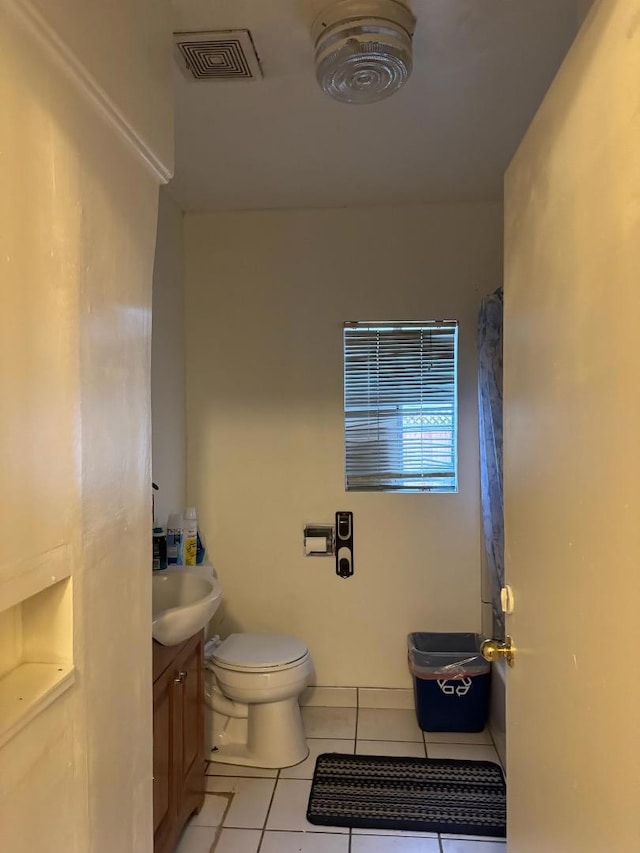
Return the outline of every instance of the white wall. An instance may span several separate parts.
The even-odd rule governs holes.
[[[153,480],[160,486],[155,495],[156,518],[162,525],[166,524],[169,513],[183,511],[186,503],[185,343],[184,291],[183,272],[183,213],[163,190],[160,197],[153,284],[152,357],[151,383],[152,425],[153,429],[152,456]]]
[[[307,640],[317,667],[316,684],[407,686],[406,633],[415,630],[475,630],[480,628],[480,549],[475,338],[479,297],[501,283],[501,207],[494,204],[192,215],[186,216],[188,495],[199,511],[199,519],[226,592],[220,630],[273,630],[297,634]],[[460,493],[454,496],[344,493],[342,391],[342,322],[357,319],[424,319],[445,317],[460,320]],[[332,522],[337,509],[354,511],[355,576],[348,580],[337,578],[332,558],[306,558],[301,554],[304,522]]]
[[[166,61],[172,50],[172,30],[168,0],[47,0],[5,0],[24,8],[37,29],[46,28],[61,35],[60,47],[77,74],[96,83],[125,135],[165,178],[169,178],[173,168],[173,105],[165,96],[172,88],[172,63]]]
[[[4,627],[16,616],[20,591],[33,587],[35,579],[71,573],[73,615],[51,609],[56,632],[72,634],[75,683],[0,749],[0,847],[10,853],[38,850],[57,853],[143,853],[152,849],[150,442],[149,396],[152,264],[156,222],[158,182],[142,149],[138,155],[109,121],[63,43],[67,33],[61,16],[57,32],[35,27],[29,4],[7,0],[0,4],[0,81],[2,157],[0,204],[0,248],[4,329],[1,337],[0,385],[5,403],[0,409],[0,468],[5,486],[0,521],[0,610]],[[152,94],[159,114],[155,132],[146,140],[160,152],[170,152],[170,91],[152,76],[156,66],[141,55],[125,101],[132,106],[138,96]],[[121,44],[113,33],[135,14],[143,24],[148,4],[130,1],[126,13],[103,2],[100,10],[111,22],[100,34],[112,64],[118,63]],[[12,659],[0,662],[3,670],[20,663],[20,637],[12,636]]]

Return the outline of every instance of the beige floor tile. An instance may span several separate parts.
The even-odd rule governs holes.
[[[317,756],[323,753],[346,753],[353,754],[355,742],[353,740],[341,739],[308,739],[307,741],[310,751],[308,758],[299,764],[292,767],[283,769],[280,774],[280,778],[287,778],[310,779],[313,777]]]
[[[437,743],[439,744],[427,743],[427,754],[429,758],[446,758],[481,761],[490,761],[500,764],[498,754],[493,746],[474,744],[459,744]]]
[[[215,841],[217,833],[217,828],[209,827],[194,826],[190,823],[184,831],[177,847],[175,853],[210,853],[212,847]]]
[[[215,853],[257,853],[259,847],[262,834],[261,830],[253,830],[225,828],[222,833],[215,849]]]
[[[311,780],[280,779],[277,784],[266,827],[270,830],[286,830],[306,832],[345,833],[345,828],[319,826],[313,825],[306,820],[306,813],[311,785]]]
[[[484,840],[472,839],[474,840],[452,839],[443,836],[441,841],[443,853],[506,853],[507,849],[506,842],[502,841]]]
[[[358,688],[358,708],[404,709],[414,710],[414,699],[413,690],[409,689],[385,688]]]
[[[276,778],[278,771],[274,769],[258,768],[227,764],[212,761],[209,762],[205,773],[210,776],[232,776],[258,778]]]
[[[427,743],[448,743],[473,744],[494,745],[489,731],[486,729],[477,733],[455,732],[424,732],[424,738]]]
[[[224,826],[229,827],[253,829],[262,829],[264,824],[274,788],[275,780],[233,777],[209,776],[206,780],[207,791],[233,793],[230,806],[224,820]]]
[[[357,688],[310,686],[301,694],[300,703],[301,707],[308,706],[341,707],[345,707],[356,708],[358,703],[357,696]]]
[[[358,723],[357,734],[358,740],[404,741],[423,742],[422,733],[417,724],[414,711],[404,709],[369,709],[365,708],[358,711]]]
[[[377,836],[384,836],[416,838],[434,839],[438,839],[438,834],[434,832],[426,832],[390,830],[370,829],[359,829],[357,828],[352,831],[353,836],[358,835],[364,835],[368,836],[372,835]]]
[[[229,800],[225,797],[206,793],[204,799],[204,803],[200,813],[191,817],[190,826],[198,826],[217,827],[221,825],[224,813]]]
[[[301,709],[306,734],[307,738],[336,738],[355,739],[356,716],[357,712],[355,708],[313,707],[309,706]]]
[[[296,832],[266,831],[260,853],[349,853],[349,834],[333,834],[310,832]]]
[[[356,754],[363,755],[376,755],[425,758],[426,754],[423,742],[382,741],[368,740],[358,740],[356,746]]]
[[[502,844],[506,844],[506,839],[491,836],[471,835],[463,833],[441,833],[440,835],[441,839],[447,840],[466,841],[472,841],[477,842],[481,841]]]
[[[353,835],[351,841],[351,853],[440,853],[438,838],[399,836],[387,835],[383,836],[367,835]]]

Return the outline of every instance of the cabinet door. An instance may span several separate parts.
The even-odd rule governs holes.
[[[178,824],[187,819],[191,813],[200,809],[204,800],[204,703],[203,680],[203,633],[190,640],[176,662],[179,689],[174,696],[176,703],[177,723],[176,764],[175,769],[177,788],[177,802]]]
[[[175,710],[173,698],[174,688],[174,670],[171,668],[155,681],[153,691],[153,808],[155,849],[162,849],[167,838],[173,834],[176,806],[176,793],[174,771],[175,758],[174,751]]]

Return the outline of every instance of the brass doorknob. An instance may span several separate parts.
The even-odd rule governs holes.
[[[514,661],[515,649],[510,636],[506,636],[505,642],[493,639],[488,639],[483,642],[480,650],[483,657],[488,661],[493,662],[498,660],[502,657],[506,658],[508,665],[513,667]]]

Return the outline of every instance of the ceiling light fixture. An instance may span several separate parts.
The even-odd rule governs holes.
[[[372,103],[388,97],[404,85],[412,71],[412,39],[416,18],[406,4],[397,0],[337,0],[317,17],[311,30],[315,48],[316,76],[322,90],[338,101],[354,104]]]

